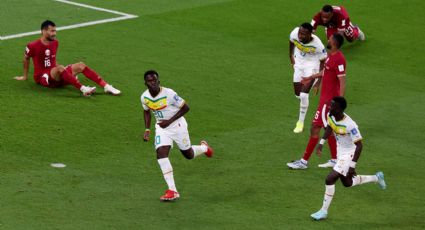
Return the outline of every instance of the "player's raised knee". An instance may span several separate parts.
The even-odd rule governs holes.
[[[65,67],[62,65],[58,65],[56,66],[58,70],[58,71],[62,73],[64,70],[65,72]]]

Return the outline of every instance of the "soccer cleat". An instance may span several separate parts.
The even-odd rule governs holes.
[[[203,140],[199,143],[202,145],[205,145],[207,147],[207,151],[204,153],[207,157],[211,158],[213,156],[214,152],[213,150],[208,144],[205,140]]]
[[[381,188],[382,189],[386,189],[386,184],[384,178],[384,173],[382,172],[377,172],[376,175],[378,179],[378,183]]]
[[[161,201],[173,201],[179,198],[180,197],[179,193],[169,189],[167,190],[166,190],[165,194],[162,196],[160,198]]]
[[[291,169],[306,169],[308,168],[307,164],[303,163],[301,160],[298,160],[294,161],[287,163],[287,166]]]
[[[121,91],[115,88],[111,85],[107,84],[104,88],[104,92],[107,93],[111,94],[115,96],[116,95],[120,95],[121,93]]]
[[[301,133],[303,130],[304,125],[303,122],[298,121],[296,124],[296,126],[293,131],[295,133]]]
[[[320,164],[319,163],[318,167],[323,168],[331,168],[335,166],[336,162],[337,161],[330,159],[332,160],[328,160],[326,163]]]
[[[365,34],[361,31],[359,27],[357,27],[359,32],[358,39],[358,40],[363,41],[365,40]]]
[[[85,86],[81,86],[80,91],[84,94],[82,95],[87,97],[94,93],[96,89],[96,87]]]
[[[322,210],[319,210],[318,212],[311,214],[311,216],[313,219],[319,221],[317,220],[322,220],[327,218],[327,212]]]

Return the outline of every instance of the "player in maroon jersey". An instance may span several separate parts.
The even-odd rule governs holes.
[[[97,73],[81,62],[69,65],[65,67],[56,63],[56,55],[58,47],[58,42],[56,39],[56,25],[52,21],[46,20],[41,24],[41,31],[42,35],[40,39],[34,41],[29,43],[26,48],[23,62],[24,64],[24,75],[15,77],[16,80],[27,80],[29,68],[30,58],[33,58],[34,72],[34,79],[36,83],[46,87],[55,88],[70,84],[81,91],[84,96],[90,96],[96,89],[96,87],[82,86],[76,76],[81,73],[100,86],[103,87],[105,92],[114,95],[118,95],[122,92],[110,85],[97,74]]]
[[[361,41],[365,40],[365,36],[358,26],[354,26],[351,22],[349,16],[347,12],[343,6],[338,6],[324,5],[321,11],[314,16],[311,23],[315,32],[317,28],[320,24],[325,27],[326,33],[328,39],[336,32],[343,34],[347,40],[347,41],[352,42],[355,40],[361,40]]]
[[[306,149],[302,158],[299,160],[287,163],[288,167],[292,169],[307,169],[308,161],[315,147],[319,141],[320,130],[327,126],[326,115],[328,114],[331,100],[337,96],[344,96],[346,83],[346,64],[345,57],[339,49],[342,45],[344,40],[343,35],[336,33],[329,38],[327,48],[329,49],[327,58],[325,62],[325,68],[320,72],[308,77],[303,77],[303,83],[308,83],[316,78],[321,78],[321,85],[319,105],[314,117],[312,124],[310,136]],[[324,168],[335,166],[337,154],[336,151],[336,138],[331,134],[328,138],[328,142],[331,154],[331,160],[323,164],[318,166]]]

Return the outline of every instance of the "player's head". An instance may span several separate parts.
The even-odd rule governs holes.
[[[305,44],[311,41],[311,35],[313,30],[313,26],[309,23],[303,23],[299,28],[298,34],[298,38],[301,42]]]
[[[330,114],[334,116],[340,115],[343,114],[343,113],[347,106],[347,103],[344,97],[337,96],[332,99],[330,109]]]
[[[158,74],[155,70],[149,70],[144,73],[144,77],[145,85],[147,86],[149,90],[154,91],[158,91],[160,87],[159,75]]]
[[[56,35],[56,27],[55,23],[49,20],[45,20],[41,25],[41,28],[42,36],[47,39],[47,40],[52,41],[55,39]]]
[[[329,38],[327,46],[328,49],[340,49],[344,42],[344,37],[340,34],[336,32]]]
[[[333,7],[330,5],[326,5],[324,6],[323,6],[320,14],[321,16],[321,18],[324,24],[327,25],[332,18],[333,14]]]

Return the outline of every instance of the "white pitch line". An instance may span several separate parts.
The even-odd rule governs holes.
[[[57,28],[58,31],[71,29],[88,26],[99,24],[103,24],[105,23],[117,21],[130,19],[139,17],[135,15],[128,14],[121,12],[93,6],[88,5],[74,2],[65,0],[53,0],[55,1],[64,3],[78,6],[94,10],[106,12],[118,15],[121,15],[121,17],[111,18],[99,20],[76,24],[66,26],[58,27]],[[3,36],[0,36],[0,40],[5,40],[23,37],[37,34],[41,34],[39,30],[35,31],[34,31],[16,34]]]

